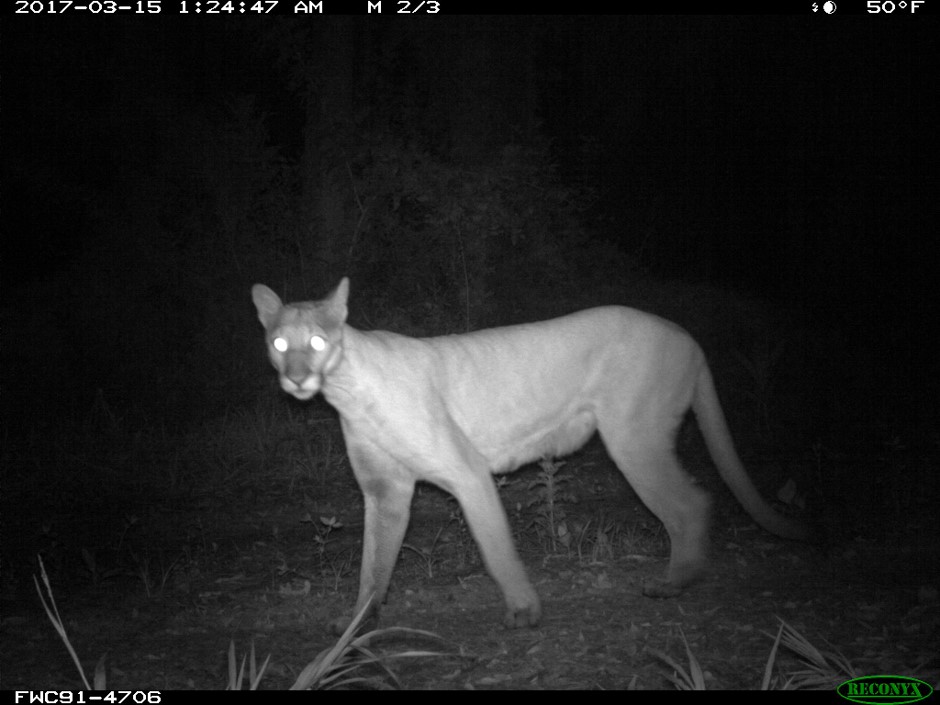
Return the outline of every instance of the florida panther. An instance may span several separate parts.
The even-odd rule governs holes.
[[[365,523],[359,593],[355,610],[377,609],[385,596],[409,520],[410,506],[416,480],[431,482],[456,496],[490,573],[503,593],[506,607],[504,622],[510,628],[537,624],[541,605],[513,544],[507,518],[490,474],[507,473],[532,460],[571,453],[598,431],[606,449],[633,489],[665,526],[672,545],[667,577],[643,587],[648,596],[672,596],[701,575],[705,566],[708,498],[680,467],[674,452],[674,437],[686,411],[691,407],[722,478],[752,517],[767,530],[784,538],[807,539],[807,528],[775,512],[759,495],[736,453],[703,352],[683,328],[653,315],[619,305],[595,308],[551,320],[421,340],[383,331],[362,332],[346,324],[349,282],[345,277],[325,300],[284,305],[272,289],[256,284],[251,293],[266,334],[269,355],[284,391],[303,401],[319,393],[338,411],[351,465],[364,496]]]

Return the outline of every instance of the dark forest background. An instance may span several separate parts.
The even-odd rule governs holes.
[[[7,438],[87,414],[97,398],[129,423],[178,428],[251,400],[270,384],[247,289],[260,280],[291,300],[321,296],[345,274],[351,276],[353,323],[420,334],[447,333],[558,314],[597,303],[623,303],[657,309],[706,338],[719,325],[743,351],[754,343],[733,336],[786,336],[788,375],[808,382],[815,404],[828,408],[850,394],[885,426],[931,416],[936,366],[925,329],[933,322],[937,185],[932,154],[936,148],[933,22],[929,18],[813,17],[473,17],[435,18],[107,18],[5,18],[3,30],[3,405]],[[783,316],[787,330],[763,332],[757,309]],[[720,293],[763,303],[748,313],[731,309]],[[824,434],[845,410],[827,409],[811,433]],[[663,277],[705,287],[662,287]]]

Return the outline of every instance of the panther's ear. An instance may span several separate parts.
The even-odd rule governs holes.
[[[338,302],[345,306],[347,302],[349,290],[349,281],[348,277],[343,277],[332,296],[333,300]]]
[[[257,309],[259,319],[263,326],[267,329],[276,318],[282,307],[282,303],[279,297],[269,288],[261,284],[255,284],[252,288],[252,298]]]
[[[349,278],[344,276],[334,291],[325,301],[328,310],[336,323],[340,325],[344,323],[348,314],[348,309],[347,304],[349,289]]]

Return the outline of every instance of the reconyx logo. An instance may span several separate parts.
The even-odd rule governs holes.
[[[934,689],[925,682],[915,678],[890,675],[875,675],[857,678],[844,682],[837,687],[837,692],[844,698],[855,703],[883,705],[900,705],[917,702],[930,696]]]

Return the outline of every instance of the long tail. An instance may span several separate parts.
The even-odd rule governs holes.
[[[707,365],[703,364],[697,381],[692,406],[707,447],[722,478],[741,504],[757,523],[770,532],[784,538],[808,542],[812,537],[809,527],[798,521],[786,517],[773,510],[758,492],[736,452],[715,388],[713,379]]]

